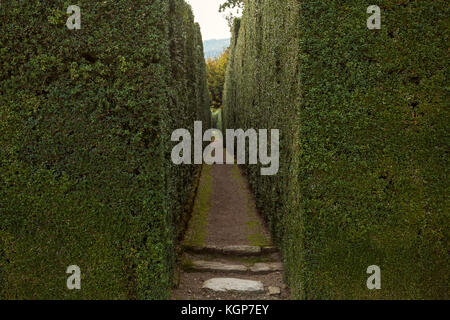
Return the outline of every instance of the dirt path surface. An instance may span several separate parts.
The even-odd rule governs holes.
[[[283,282],[283,270],[280,253],[272,246],[269,233],[265,227],[256,209],[255,203],[246,180],[237,165],[221,165],[215,164],[203,166],[191,220],[182,245],[183,253],[178,264],[179,270],[177,287],[173,291],[172,299],[185,299],[189,300],[206,299],[248,299],[255,300],[278,299],[289,299],[289,290]]]
[[[211,169],[212,185],[211,207],[208,217],[208,223],[206,241],[206,245],[270,245],[269,237],[256,210],[253,198],[239,169],[236,165],[213,165]]]

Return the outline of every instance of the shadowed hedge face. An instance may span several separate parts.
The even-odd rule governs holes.
[[[187,126],[197,119],[209,124],[209,101],[200,29],[194,22],[190,7],[182,0],[120,1],[78,1],[80,28],[69,28],[66,24],[71,13],[54,1],[26,1],[2,3],[0,10],[2,29],[0,36],[0,280],[0,297],[7,299],[121,299],[130,298],[153,299],[169,297],[175,253],[174,248],[178,227],[197,167],[176,168],[170,161],[170,134],[175,128]],[[77,264],[81,270],[82,290],[68,290],[66,286],[66,267]]]
[[[247,173],[260,210],[264,213],[276,240],[283,249],[288,280],[294,297],[315,299],[446,298],[448,233],[443,226],[448,224],[446,185],[449,165],[445,155],[448,143],[448,109],[444,105],[449,96],[445,91],[447,27],[445,21],[449,6],[443,1],[423,2],[412,1],[394,5],[391,1],[377,1],[381,17],[380,30],[377,26],[374,8],[367,9],[376,3],[368,1],[307,1],[245,0],[243,18],[235,21],[225,84],[223,118],[224,128],[278,128],[283,134],[280,140],[280,170],[276,177],[261,177],[258,166],[247,166]],[[366,270],[372,264],[381,268],[382,290],[368,290]]]

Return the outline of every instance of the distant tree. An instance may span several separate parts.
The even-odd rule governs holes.
[[[236,18],[236,14],[239,15],[240,10],[244,9],[244,0],[226,0],[219,8],[219,12],[224,12],[228,10],[232,10],[226,15],[226,18],[228,22],[229,27],[232,28],[233,23],[235,16]]]
[[[208,84],[211,98],[211,108],[216,109],[222,107],[222,97],[225,79],[225,73],[229,57],[229,49],[226,49],[224,53],[220,56],[215,58],[209,58],[206,60]]]
[[[219,11],[219,12],[223,12],[227,9],[231,9],[238,8],[242,9],[244,4],[244,1],[242,0],[227,0],[220,6]]]

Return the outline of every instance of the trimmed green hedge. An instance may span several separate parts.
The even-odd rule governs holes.
[[[1,31],[0,36],[0,299],[160,299],[169,297],[173,274],[178,227],[198,166],[173,166],[170,160],[170,133],[177,128],[191,127],[195,119],[209,123],[209,100],[200,28],[194,23],[191,8],[182,0],[93,1],[79,0],[74,3],[66,1],[9,1],[0,6]],[[73,264],[80,266],[82,275],[81,290],[67,290],[66,285],[66,268]],[[65,25],[67,18],[66,9],[71,3],[81,7],[81,30],[68,30]]]
[[[280,171],[275,177],[260,176],[258,166],[247,166],[246,170],[260,210],[268,221],[275,239],[282,249],[286,268],[286,277],[296,299],[411,299],[448,298],[448,192],[449,98],[446,83],[449,68],[447,55],[449,7],[446,1],[348,1],[246,0],[243,18],[235,25],[224,95],[224,126],[230,128],[280,128]],[[382,9],[382,30],[368,30],[366,8],[375,3]],[[370,291],[366,286],[366,268],[377,264],[381,269],[382,289]]]

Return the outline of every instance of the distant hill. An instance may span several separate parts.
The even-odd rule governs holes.
[[[230,40],[229,38],[227,39],[215,39],[203,41],[204,50],[205,58],[214,58],[221,55],[224,51],[229,45],[230,44]]]

